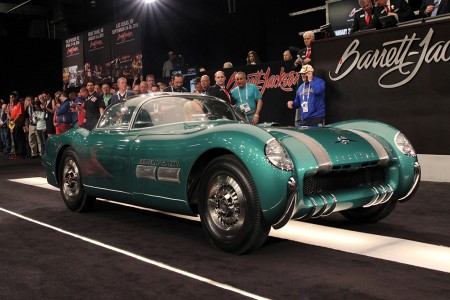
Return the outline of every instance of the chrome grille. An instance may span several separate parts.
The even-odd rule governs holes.
[[[311,195],[323,193],[331,193],[338,190],[368,186],[372,186],[375,184],[380,184],[385,182],[384,173],[384,169],[380,167],[373,167],[357,170],[359,171],[338,172],[326,174],[317,174],[311,177],[305,178],[303,185],[303,195]]]

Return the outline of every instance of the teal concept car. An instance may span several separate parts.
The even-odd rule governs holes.
[[[408,139],[398,130],[381,122],[360,120],[336,123],[320,128],[279,127],[274,124],[248,125],[237,110],[220,99],[203,95],[173,93],[169,94],[140,95],[107,107],[94,130],[88,131],[82,128],[74,128],[48,139],[43,163],[46,169],[48,183],[60,189],[63,200],[70,210],[77,212],[89,211],[98,198],[179,214],[199,216],[204,230],[212,243],[225,251],[240,254],[253,250],[263,244],[272,228],[279,229],[292,219],[307,220],[339,212],[350,220],[357,222],[376,222],[388,216],[399,203],[410,199],[418,187],[420,179],[420,168],[415,151]]]

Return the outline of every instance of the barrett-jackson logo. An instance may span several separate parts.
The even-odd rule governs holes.
[[[91,41],[89,46],[91,50],[92,49],[96,49],[103,46],[103,41],[101,40],[94,40],[92,41]]]
[[[256,85],[259,89],[262,95],[268,89],[274,89],[279,88],[286,92],[291,92],[297,83],[299,79],[299,73],[292,71],[288,73],[284,72],[284,67],[280,68],[280,74],[270,75],[271,69],[269,66],[266,71],[260,70],[254,73],[247,74],[247,82]],[[235,79],[236,71],[230,77],[230,79],[227,84],[227,89],[232,90],[236,85]]]
[[[383,88],[397,88],[407,83],[413,79],[423,64],[425,63],[429,64],[433,62],[448,62],[450,58],[449,48],[450,44],[450,40],[444,41],[439,41],[433,44],[431,42],[434,31],[431,27],[423,41],[414,33],[410,38],[407,34],[403,39],[390,41],[383,43],[383,49],[369,50],[362,54],[358,49],[360,42],[356,39],[347,47],[338,64],[334,73],[329,72],[329,78],[334,81],[341,80],[349,74],[355,68],[359,70],[373,68],[373,69],[382,68],[388,68],[388,70],[381,75],[378,80],[379,86]],[[399,74],[403,78],[401,81],[390,79],[390,74],[397,79]],[[412,46],[417,43],[421,51],[416,51]],[[341,70],[344,64],[349,67]]]
[[[79,47],[71,47],[67,49],[67,52],[66,52],[68,56],[77,54],[79,51]]]
[[[131,39],[133,37],[133,33],[134,32],[129,31],[125,32],[118,34],[117,39],[118,42],[122,42],[128,40],[126,39]]]

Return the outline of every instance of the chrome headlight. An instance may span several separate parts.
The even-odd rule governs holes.
[[[395,137],[394,139],[396,147],[404,154],[410,157],[416,157],[416,153],[412,145],[405,135],[403,133],[399,132],[398,132]]]
[[[280,169],[289,171],[293,169],[293,163],[285,149],[281,144],[279,141],[274,138],[273,138],[266,143],[265,148],[265,154],[269,161],[276,167]]]

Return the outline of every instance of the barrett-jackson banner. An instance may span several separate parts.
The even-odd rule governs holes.
[[[314,48],[314,64],[317,75],[326,81],[326,99],[327,123],[352,119],[372,119],[382,121],[393,125],[405,133],[413,143],[418,153],[427,154],[450,154],[450,127],[448,122],[450,115],[450,85],[448,80],[450,72],[450,41],[448,33],[450,21],[437,21],[411,26],[360,34],[325,40],[317,41]]]
[[[231,69],[223,69],[227,78],[226,85],[230,91],[236,86],[235,77],[237,72],[242,71],[246,73],[247,77],[247,82],[254,84],[258,87],[262,95],[263,103],[263,107],[260,114],[260,122],[276,122],[282,125],[291,126],[295,126],[295,111],[287,107],[288,100],[294,100],[298,82],[300,77],[299,73],[292,70],[293,61],[288,62],[275,62],[253,66],[244,66]],[[214,85],[214,72],[207,72],[211,81],[211,85]],[[185,86],[196,76],[185,76]]]
[[[84,71],[83,40],[83,35],[79,34],[68,38],[63,40],[64,44],[62,48],[63,50],[62,56],[63,68],[63,82],[66,87],[75,87],[83,85],[85,81]]]
[[[137,20],[133,19],[130,19],[115,23],[111,31],[112,53],[111,68],[113,80],[115,81],[120,77],[124,77],[128,79],[132,79],[137,76],[140,77],[142,74],[142,54],[141,29]]]
[[[86,81],[91,81],[97,84],[98,83],[107,82],[111,81],[111,71],[110,67],[111,63],[111,54],[110,37],[109,33],[112,27],[109,25],[90,30],[84,35],[85,41],[85,61],[84,68]]]

